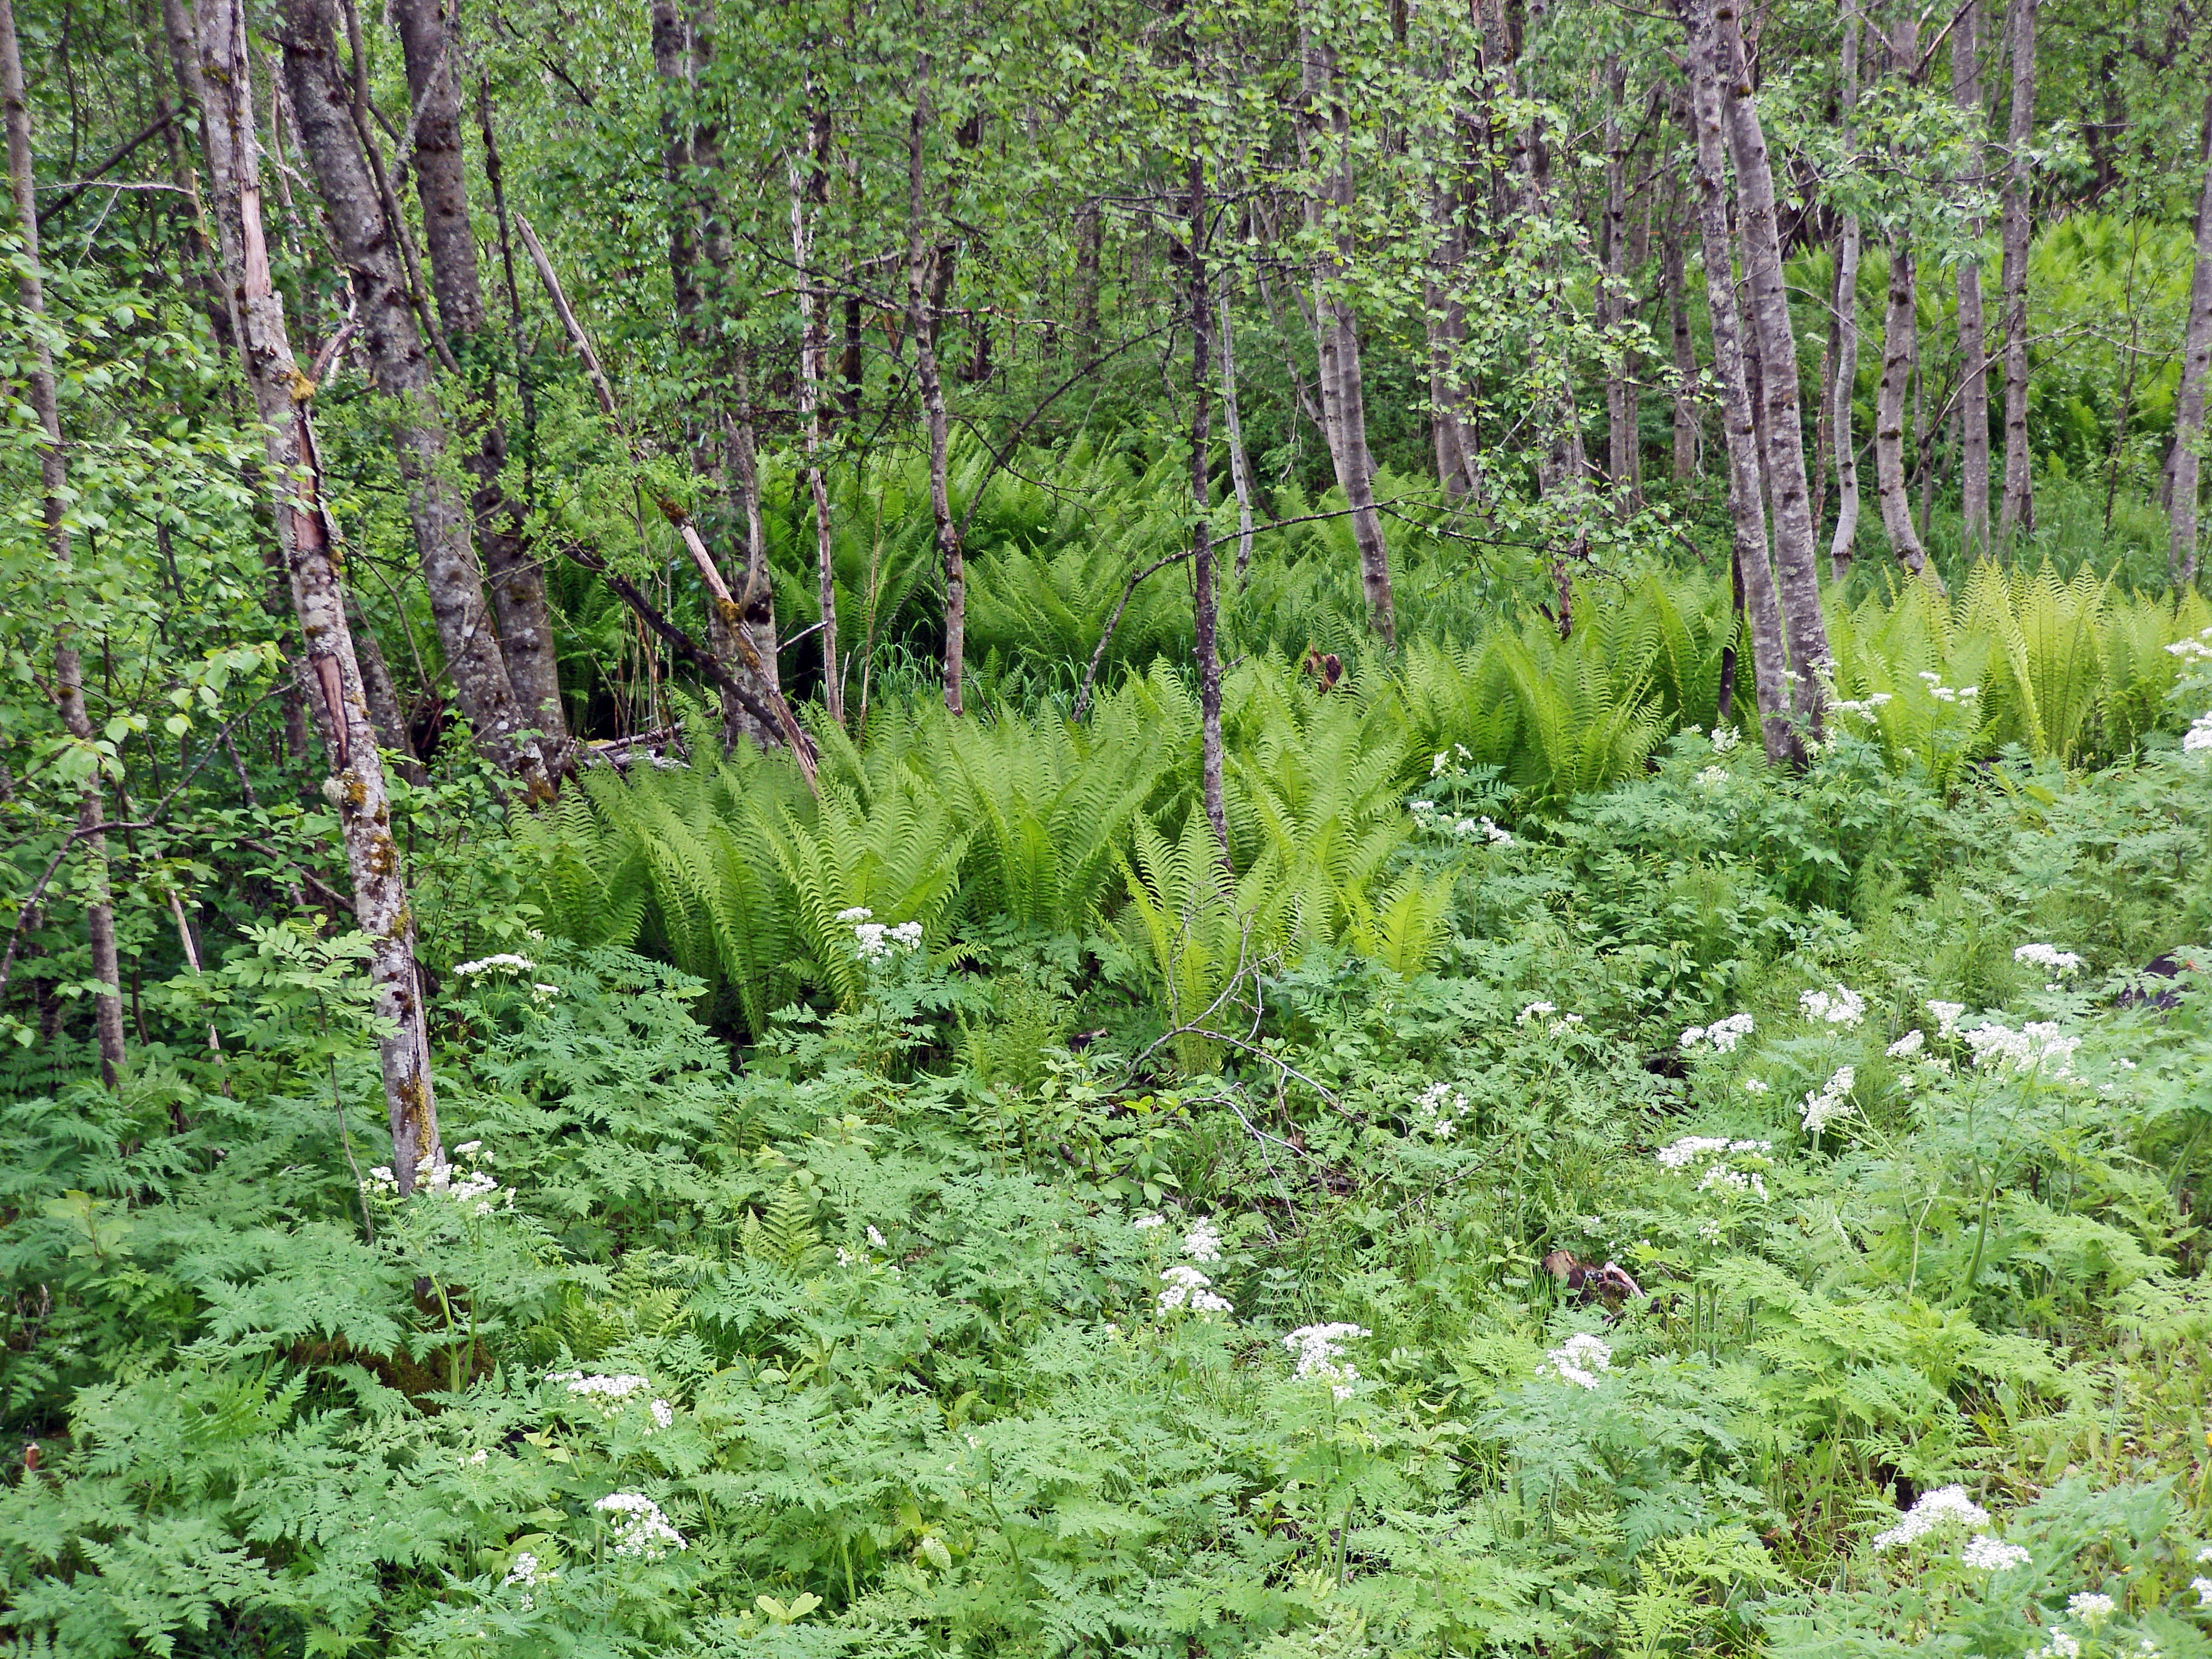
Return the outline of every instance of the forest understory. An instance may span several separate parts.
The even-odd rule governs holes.
[[[1158,1659],[2212,1659],[2212,617],[2198,548],[2212,330],[2212,21],[2193,0],[1725,0],[900,7],[526,0],[0,0],[9,198],[0,243],[0,1659],[1158,1655]]]

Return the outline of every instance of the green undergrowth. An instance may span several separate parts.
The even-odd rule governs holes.
[[[1394,963],[1338,888],[1310,877],[1222,895],[1170,805],[1173,752],[1082,785],[1024,842],[951,780],[936,805],[889,780],[928,721],[828,759],[820,817],[743,767],[634,787],[635,810],[706,824],[743,804],[793,893],[754,1042],[730,1043],[738,1002],[618,944],[516,935],[514,960],[441,964],[439,1078],[451,1180],[400,1202],[381,1178],[374,1051],[353,946],[281,926],[153,995],[167,1030],[123,1088],[10,1101],[0,1151],[1,1408],[39,1455],[0,1494],[0,1628],[21,1654],[1891,1654],[2201,1656],[2211,1650],[2197,1554],[2211,1544],[2202,1194],[2212,1168],[2211,775],[2158,740],[2143,761],[2075,774],[2014,747],[1943,787],[1847,734],[1793,778],[1701,732],[1659,738],[1628,779],[1473,837],[1403,823],[1402,780],[1508,800],[1495,775],[1328,738],[1362,706],[1340,696],[1238,746],[1240,872],[1325,821],[1346,869],[1383,821],[1395,839],[1369,878],[1434,893],[1434,948]],[[1577,1299],[1541,1263],[1553,1250],[1623,1270],[1639,1292]],[[1100,719],[1186,730],[1164,689],[1125,689]],[[951,752],[980,775],[1014,737],[978,724]],[[740,943],[683,944],[671,908],[629,944],[711,953]]]

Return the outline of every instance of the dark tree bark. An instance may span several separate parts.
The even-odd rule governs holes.
[[[118,955],[112,909],[100,779],[96,772],[79,795],[76,832],[87,866],[86,926],[94,993],[95,1033],[102,1079],[111,1090],[118,1086],[126,1061]],[[30,114],[12,0],[0,0],[0,103],[3,103],[11,203],[23,258],[17,276],[18,297],[26,313],[45,316]],[[72,563],[71,540],[65,520],[69,482],[54,368],[49,348],[42,333],[31,340],[26,382],[41,435],[39,448],[45,533],[50,556],[64,572]],[[65,623],[55,631],[53,699],[63,726],[75,741],[89,745],[97,738],[85,702],[76,630]]]
[[[197,32],[197,63],[203,84],[203,131],[227,282],[238,309],[240,358],[263,426],[264,457],[293,600],[316,690],[315,711],[333,770],[325,793],[337,815],[350,874],[356,922],[368,937],[375,1011],[387,1027],[378,1045],[400,1193],[412,1192],[419,1171],[443,1165],[428,1058],[428,1039],[414,951],[413,922],[391,828],[386,787],[338,577],[319,512],[320,475],[301,389],[307,384],[291,355],[280,298],[273,289],[263,226],[240,0],[208,0]],[[181,12],[185,0],[166,0]]]
[[[447,471],[448,437],[386,217],[351,118],[349,88],[337,63],[331,0],[285,0],[282,9],[285,75],[300,130],[339,252],[352,280],[374,384],[391,406],[389,418],[421,568],[458,708],[469,718],[483,752],[520,780],[532,797],[550,797],[552,788],[538,742],[526,735],[534,718],[515,696],[496,637],[471,536],[469,514]]]
[[[1799,737],[1791,722],[1790,681],[1784,629],[1768,550],[1759,444],[1735,294],[1726,189],[1725,120],[1715,59],[1717,46],[1710,13],[1696,0],[1687,0],[1683,9],[1690,35],[1686,65],[1691,93],[1689,114],[1695,142],[1693,183],[1705,263],[1714,363],[1729,466],[1729,499],[1733,532],[1733,571],[1738,591],[1738,609],[1750,638],[1763,744],[1769,759],[1796,761],[1803,756]]]
[[[1750,329],[1757,342],[1760,379],[1761,436],[1772,522],[1777,586],[1790,658],[1793,712],[1806,735],[1820,736],[1822,696],[1819,677],[1832,659],[1821,612],[1804,453],[1796,344],[1789,313],[1772,173],[1757,111],[1747,51],[1739,29],[1735,0],[1723,0],[1710,10],[1717,45],[1717,77],[1722,82],[1730,149],[1735,167]],[[1707,0],[1686,0],[1691,8],[1703,12]]]
[[[1626,250],[1626,139],[1622,118],[1626,74],[1616,52],[1607,63],[1607,99],[1605,123],[1605,198],[1601,225],[1598,319],[1601,331],[1618,337],[1630,316]],[[1637,505],[1638,406],[1631,361],[1625,346],[1616,343],[1609,346],[1604,374],[1608,431],[1607,479],[1618,507],[1626,509]]]
[[[2002,195],[2002,353],[2004,377],[2004,467],[1998,538],[2009,545],[2015,537],[2032,533],[2034,525],[2031,455],[2028,440],[2027,267],[2032,228],[2031,186],[2033,166],[2030,148],[2033,128],[2036,0],[2011,0],[2008,23],[2011,63],[2006,180]]]
[[[1687,483],[1696,473],[1698,446],[1698,365],[1690,317],[1682,234],[1679,213],[1670,210],[1662,216],[1660,228],[1660,283],[1666,294],[1674,374],[1672,428],[1672,477],[1677,483]],[[1668,194],[1670,210],[1677,204],[1676,187],[1670,183]]]
[[[540,750],[552,770],[562,769],[568,748],[551,618],[542,574],[523,533],[524,514],[503,488],[501,477],[508,458],[507,437],[496,410],[498,341],[488,321],[468,204],[454,22],[446,0],[392,0],[401,39],[416,136],[414,165],[434,298],[447,339],[463,370],[468,395],[457,435],[472,483],[470,505],[503,659],[514,696],[538,735]]]

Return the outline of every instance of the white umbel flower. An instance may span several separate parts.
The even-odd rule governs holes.
[[[1719,1054],[1732,1053],[1755,1027],[1754,1017],[1747,1012],[1740,1012],[1704,1027],[1691,1027],[1681,1032],[1678,1040],[1680,1048],[1687,1051],[1705,1044]]]
[[[1546,1361],[1539,1368],[1539,1375],[1554,1375],[1562,1381],[1594,1390],[1601,1385],[1599,1374],[1610,1370],[1611,1349],[1601,1339],[1589,1333],[1577,1333],[1569,1337],[1561,1347],[1547,1352]]]
[[[2080,1592],[2070,1596],[2068,1602],[2068,1613],[2094,1631],[2112,1617],[2116,1611],[2116,1603],[2111,1595],[2094,1592]]]
[[[617,1555],[656,1562],[672,1552],[687,1550],[689,1541],[670,1523],[656,1503],[641,1493],[617,1492],[597,1500],[593,1509],[608,1516],[614,1532],[613,1553]]]
[[[1828,1124],[1854,1115],[1855,1109],[1846,1098],[1855,1084],[1855,1068],[1848,1065],[1838,1068],[1818,1092],[1808,1091],[1802,1111],[1802,1128],[1808,1137],[1817,1137]]]
[[[1328,1382],[1336,1401],[1347,1399],[1360,1379],[1357,1369],[1343,1358],[1343,1345],[1347,1340],[1371,1335],[1368,1329],[1350,1323],[1338,1322],[1298,1328],[1283,1338],[1283,1346],[1298,1355],[1295,1376],[1300,1378],[1318,1378]]]
[[[1978,1530],[1987,1527],[1990,1519],[1987,1511],[1970,1499],[1961,1486],[1953,1485],[1923,1494],[1912,1508],[1902,1516],[1896,1525],[1876,1534],[1872,1542],[1876,1553],[1916,1542],[1931,1533],[1954,1528]]]
[[[533,971],[537,964],[526,957],[514,953],[497,953],[456,965],[453,971],[458,976],[471,977],[491,971],[525,973]]]
[[[1178,1263],[1164,1269],[1159,1276],[1166,1287],[1156,1297],[1159,1311],[1165,1313],[1185,1308],[1202,1315],[1234,1313],[1232,1304],[1211,1289],[1212,1280],[1196,1268]]]
[[[2031,943],[2016,948],[2013,954],[2015,962],[2030,963],[2042,966],[2060,975],[2069,975],[2079,971],[2083,965],[2083,958],[2075,953],[2059,950],[2048,943]]]
[[[1909,1058],[1920,1053],[1925,1043],[1924,1033],[1917,1028],[1885,1048],[1885,1054],[1894,1060]]]
[[[1185,1233],[1182,1243],[1182,1252],[1192,1260],[1202,1263],[1218,1262],[1222,1259],[1223,1242],[1212,1221],[1205,1218],[1193,1222]]]
[[[1838,982],[1830,991],[1811,990],[1801,994],[1800,1003],[1808,1018],[1820,1022],[1849,1027],[1859,1024],[1864,1018],[1865,1002],[1862,994]]]
[[[1963,1564],[1970,1568],[1990,1571],[2004,1571],[2027,1565],[2031,1559],[2030,1552],[2021,1547],[2006,1543],[1984,1533],[1973,1537],[1964,1548],[1961,1557]]]

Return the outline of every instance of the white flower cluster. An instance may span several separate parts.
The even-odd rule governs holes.
[[[1663,1168],[1680,1170],[1699,1159],[1721,1158],[1731,1153],[1756,1153],[1763,1156],[1771,1152],[1771,1140],[1729,1139],[1724,1137],[1685,1136],[1659,1150],[1656,1158]]]
[[[1739,1012],[1707,1026],[1689,1028],[1681,1032],[1679,1040],[1680,1047],[1686,1051],[1706,1042],[1718,1054],[1732,1053],[1744,1037],[1754,1029],[1754,1017],[1748,1012]]]
[[[1711,734],[1710,740],[1711,748],[1716,754],[1725,754],[1736,747],[1741,740],[1741,732],[1737,728],[1731,726],[1717,726]]]
[[[2061,975],[2069,975],[2080,970],[2083,964],[2083,958],[2075,953],[2061,951],[2046,943],[2031,943],[2016,948],[2013,954],[2015,962],[2033,963]]]
[[[1925,1039],[1923,1031],[1917,1028],[1891,1044],[1885,1050],[1886,1056],[1894,1059],[1907,1059],[1919,1054],[1924,1046]]]
[[[1159,1276],[1167,1287],[1158,1294],[1158,1310],[1164,1314],[1186,1307],[1197,1313],[1233,1315],[1233,1304],[1211,1289],[1212,1280],[1197,1268],[1176,1263],[1164,1269]]]
[[[525,1551],[517,1553],[509,1571],[502,1581],[501,1588],[519,1588],[522,1592],[518,1599],[520,1610],[526,1612],[533,1610],[535,1597],[531,1592],[558,1582],[558,1575],[544,1567],[538,1557],[532,1552]]]
[[[1150,1213],[1134,1218],[1130,1224],[1138,1231],[1146,1231],[1163,1227],[1165,1224],[1164,1217],[1158,1213]]]
[[[2029,1022],[2018,1030],[1988,1021],[1960,1035],[1973,1054],[1976,1066],[2016,1073],[2041,1069],[2054,1078],[2071,1078],[2070,1057],[2081,1044],[2081,1038],[2062,1034],[2056,1022]]]
[[[1437,1082],[1425,1088],[1417,1098],[1410,1118],[1414,1133],[1424,1133],[1440,1139],[1448,1138],[1455,1131],[1456,1121],[1469,1110],[1468,1097],[1447,1082]]]
[[[1930,1000],[1924,1006],[1936,1016],[1939,1023],[1939,1037],[1948,1038],[1954,1035],[1960,1020],[1965,1012],[1965,1004]]]
[[[477,1170],[457,1178],[452,1164],[441,1161],[424,1173],[422,1187],[448,1198],[456,1204],[482,1217],[492,1214],[500,1194],[505,1194],[506,1207],[513,1208],[514,1195],[513,1189],[502,1188],[489,1171]],[[471,1142],[456,1150],[462,1154],[486,1161],[479,1142]]]
[[[1709,789],[1723,788],[1731,781],[1731,773],[1718,766],[1707,766],[1695,775],[1693,781],[1698,787]]]
[[[456,976],[471,977],[494,970],[520,973],[533,971],[537,964],[526,957],[514,953],[498,953],[456,965],[453,970]]]
[[[1863,996],[1838,982],[1832,991],[1809,990],[1800,994],[1800,1004],[1808,1019],[1849,1027],[1859,1025],[1864,1018],[1865,1004]]]
[[[617,1492],[597,1500],[593,1508],[611,1516],[615,1533],[614,1554],[651,1561],[661,1559],[672,1551],[687,1550],[689,1541],[669,1522],[657,1504],[641,1493]]]
[[[1557,1012],[1555,1005],[1548,1000],[1540,1000],[1526,1005],[1516,1018],[1516,1024],[1525,1027],[1535,1020],[1553,1015]],[[1573,1028],[1583,1023],[1583,1016],[1574,1013],[1569,1013],[1550,1022],[1547,1028],[1548,1035],[1554,1036],[1564,1036]]]
[[[2080,1659],[2081,1649],[2079,1640],[2063,1628],[2055,1628],[2051,1631],[2050,1642],[2043,1647],[2031,1650],[2027,1659]]]
[[[1601,1339],[1589,1333],[1577,1333],[1569,1337],[1561,1347],[1547,1352],[1546,1361],[1539,1367],[1538,1375],[1553,1375],[1564,1381],[1591,1390],[1601,1385],[1598,1374],[1610,1370],[1611,1349]]]
[[[1295,1375],[1300,1379],[1317,1377],[1329,1383],[1334,1397],[1340,1401],[1348,1398],[1360,1378],[1356,1368],[1343,1358],[1343,1343],[1352,1338],[1364,1338],[1372,1334],[1367,1329],[1351,1323],[1337,1322],[1298,1328],[1283,1338],[1283,1346],[1298,1355]]]
[[[853,927],[855,954],[863,962],[878,962],[887,957],[894,946],[908,952],[919,948],[924,933],[920,922],[912,921],[890,926],[872,921],[872,911],[866,907],[854,907],[838,913],[836,921]]]
[[[1923,1494],[1894,1526],[1876,1534],[1871,1543],[1877,1554],[1898,1547],[1911,1545],[1929,1534],[1954,1528],[1978,1532],[1987,1528],[1990,1518],[1987,1511],[1968,1498],[1962,1486],[1952,1485]]]
[[[1847,1065],[1838,1068],[1820,1091],[1807,1092],[1802,1111],[1802,1129],[1808,1136],[1817,1137],[1829,1123],[1852,1115],[1855,1110],[1846,1098],[1855,1084],[1855,1067]]]
[[[1966,1546],[1961,1555],[1962,1563],[1969,1568],[1990,1571],[2004,1571],[2027,1565],[2031,1559],[2030,1552],[2024,1547],[2003,1542],[1986,1534],[1977,1534]]]
[[[1222,1239],[1212,1220],[1202,1218],[1194,1221],[1185,1232],[1182,1247],[1184,1255],[1200,1263],[1216,1263],[1223,1258]]]
[[[1513,845],[1514,837],[1487,816],[1452,817],[1438,814],[1434,802],[1425,799],[1415,799],[1407,804],[1420,829],[1447,834],[1462,841],[1480,836],[1491,844],[1507,847]]]
[[[550,1373],[546,1381],[565,1384],[569,1394],[590,1404],[602,1418],[611,1419],[619,1416],[629,1397],[650,1388],[646,1377],[630,1374],[607,1375],[567,1371]],[[668,1401],[656,1398],[650,1401],[650,1414],[657,1429],[666,1429],[673,1424],[674,1412]]]
[[[1973,686],[1954,689],[1942,684],[1941,674],[1923,670],[1918,676],[1927,684],[1929,693],[1936,701],[1948,703],[1970,702],[1978,696],[1978,686]]]
[[[1450,750],[1436,752],[1432,759],[1431,777],[1442,776],[1449,771],[1455,773],[1463,770],[1465,765],[1473,759],[1472,752],[1463,745],[1455,743]]]
[[[2185,757],[2212,755],[2212,711],[2209,711],[2195,720],[2181,739],[2181,750]]]
[[[1856,701],[1838,700],[1826,704],[1830,714],[1871,716],[1882,706],[1893,699],[1893,693],[1878,691],[1870,694],[1864,699]]]
[[[2094,1592],[2078,1592],[2069,1597],[2068,1613],[2094,1631],[2114,1614],[2117,1609],[2113,1598],[2108,1595]]]
[[[2207,628],[2193,637],[2186,637],[2166,645],[2164,649],[2185,662],[2212,661],[2212,628]]]
[[[1725,1164],[1717,1164],[1708,1169],[1696,1190],[1702,1192],[1717,1187],[1738,1194],[1750,1192],[1764,1202],[1768,1195],[1760,1173],[1739,1171]]]

